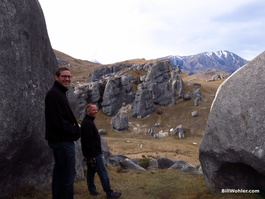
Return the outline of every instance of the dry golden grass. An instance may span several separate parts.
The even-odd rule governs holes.
[[[206,188],[205,188],[203,176],[190,173],[184,173],[177,170],[155,170],[143,171],[125,170],[119,167],[108,167],[112,189],[123,192],[121,199],[174,199],[178,198],[185,199],[255,199],[253,198],[260,199],[263,197],[256,194],[224,194],[215,196],[207,192]],[[51,190],[38,191],[31,187],[24,187],[24,188],[10,196],[2,199],[47,199],[52,198],[51,194]],[[88,193],[85,179],[75,183],[75,196],[74,194],[75,199],[85,199],[90,198],[101,199],[105,199],[106,197],[101,186],[98,176],[96,176],[95,181],[98,190],[101,194],[95,197],[91,197]]]

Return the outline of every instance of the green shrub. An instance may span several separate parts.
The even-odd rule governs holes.
[[[138,164],[140,164],[138,165],[146,169],[150,166],[150,159],[145,157],[143,154],[142,159],[140,159]]]

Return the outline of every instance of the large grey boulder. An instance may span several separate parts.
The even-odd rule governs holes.
[[[212,106],[207,123],[204,136],[200,145],[199,156],[206,184],[209,190],[213,193],[221,193],[221,189],[258,189],[265,192],[265,138],[264,134],[265,130],[265,108],[264,104],[265,90],[265,72],[264,68],[265,64],[265,51],[263,53],[237,71],[221,85]]]
[[[96,104],[100,109],[99,102],[103,101],[102,100],[102,96],[104,91],[105,85],[103,85],[103,82],[99,80],[99,81],[92,82],[86,83],[80,86],[76,87],[74,92],[76,97],[77,98],[75,102],[78,104],[78,113],[77,118],[83,118],[85,114],[85,111],[87,103],[91,103]]]
[[[120,83],[120,79],[109,79],[105,87],[105,88],[103,96],[102,109],[105,114],[111,116],[115,114],[116,114],[117,110],[121,107],[121,102],[120,104],[121,98],[120,94],[121,92],[121,88],[119,87]]]
[[[128,130],[129,126],[128,119],[128,115],[124,113],[120,113],[120,111],[116,116],[112,118],[111,123],[112,128],[115,130],[119,131],[123,131]]]
[[[193,91],[194,105],[197,106],[198,106],[199,102],[199,101],[203,100],[202,96],[201,95],[200,89],[199,88]]]
[[[44,17],[38,0],[3,0],[0,4],[0,58],[1,62],[0,67],[0,80],[1,84],[0,95],[0,118],[1,122],[0,135],[0,196],[4,196],[19,187],[25,185],[30,184],[39,189],[48,187],[51,174],[53,159],[51,152],[44,137],[44,132],[45,128],[44,121],[44,100],[46,92],[52,85],[54,72],[58,66],[54,53],[51,47],[47,32]]]
[[[111,68],[107,67],[103,67],[95,70],[94,71],[91,78],[92,81],[97,81],[101,79],[102,79],[103,76],[108,74],[112,73]]]
[[[103,95],[103,100],[101,104],[102,106],[102,111],[107,115],[111,116],[115,115],[122,106],[122,102],[125,101],[129,103],[133,103],[135,93],[131,92],[132,86],[131,82],[132,76],[130,75],[121,75],[123,76],[114,77],[108,80],[105,87]]]
[[[108,67],[104,67],[94,70],[94,71],[91,78],[92,81],[97,81],[101,79],[105,76],[110,75],[110,74],[118,72],[121,68],[121,67],[125,67],[122,65],[115,65]]]
[[[170,78],[169,72],[170,74],[170,70],[169,66],[172,66],[169,63],[169,61],[159,61],[161,62],[156,62],[148,63],[144,66],[147,70],[148,72],[146,76],[145,81],[148,82],[153,81],[151,82],[159,83],[164,82]]]
[[[184,83],[181,76],[181,72],[180,68],[175,68],[175,70],[172,70],[171,73],[170,78],[167,84],[167,88],[169,88],[169,91],[172,93],[172,97],[171,104],[175,105],[176,101],[176,97],[182,96],[184,92]],[[170,104],[170,101],[169,102]]]
[[[87,92],[87,99],[86,101],[90,103],[97,104],[97,102],[101,101],[102,100],[102,96],[104,91],[104,87],[102,82],[100,81],[95,81],[97,82],[92,82],[89,84],[89,88]]]
[[[178,125],[174,130],[173,128],[173,133],[174,135],[178,135],[179,138],[184,138],[185,136],[185,130],[184,126],[180,124],[181,125]]]
[[[199,172],[199,170],[191,164],[185,161],[181,160],[177,160],[173,162],[176,162],[170,167],[167,169],[172,170],[177,169],[183,172],[189,172],[199,174],[201,174],[201,172]]]
[[[142,89],[144,90],[139,90],[136,94],[135,99],[132,105],[132,112],[131,116],[136,118],[141,118],[145,117],[149,114],[155,111],[156,110],[156,106],[154,105],[154,101],[152,95],[152,91],[151,91],[147,89]]]
[[[39,3],[37,0],[5,0],[0,2],[0,58],[1,62],[0,69],[0,80],[1,84],[0,95],[0,104],[1,108],[0,115],[1,124],[0,135],[0,197],[9,193],[22,186],[30,185],[34,186],[38,189],[43,189],[49,187],[54,162],[52,152],[49,148],[47,142],[44,137],[45,133],[44,101],[46,93],[54,83],[54,74],[58,66],[47,32],[44,16]],[[79,160],[81,156],[80,144],[78,141],[76,145],[77,157],[77,178],[82,178],[83,174],[82,164]],[[75,103],[75,96],[70,88],[69,95],[69,101],[74,111],[78,108]]]
[[[174,161],[166,157],[160,157],[160,159],[159,157],[157,161],[158,163],[158,168],[161,169],[167,169],[171,167],[173,164],[174,166]]]
[[[120,163],[121,167],[125,169],[128,169],[142,171],[146,171],[146,169],[145,169],[132,161],[131,159],[127,158],[120,161]]]
[[[112,155],[109,159],[109,165],[112,166],[120,166],[120,162],[125,160],[126,159],[130,159],[126,156],[117,154],[116,155]]]
[[[153,95],[153,99],[155,104],[163,105],[167,105],[172,104],[173,106],[176,102],[176,98],[181,95],[183,94],[184,85],[181,76],[181,72],[179,68],[178,67],[174,68],[169,62],[170,61],[159,61],[161,62],[157,62],[149,63],[144,66],[145,70],[147,70],[147,74],[142,84],[142,88],[145,89],[152,91]]]
[[[102,135],[101,137],[100,135],[101,141],[101,146],[103,155],[103,159],[104,159],[106,165],[109,165],[110,163],[110,158],[112,155],[112,154],[109,149],[107,142]]]

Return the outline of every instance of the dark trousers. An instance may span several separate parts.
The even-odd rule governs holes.
[[[94,183],[95,173],[96,173],[99,175],[100,179],[103,189],[107,195],[111,195],[113,192],[110,187],[110,183],[107,169],[106,169],[102,155],[98,155],[94,158],[96,159],[96,163],[94,164],[88,164],[87,171],[87,181],[88,189],[90,192],[94,192],[96,191],[96,187]]]
[[[48,142],[50,148],[54,151],[53,152],[55,162],[53,172],[52,187],[52,191],[53,199],[73,199],[74,197],[74,190],[73,186],[76,173],[75,166],[75,146],[74,142],[52,142]]]

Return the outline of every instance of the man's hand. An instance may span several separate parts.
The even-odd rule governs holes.
[[[96,163],[96,159],[94,158],[85,158],[85,162],[88,164],[95,164]]]

